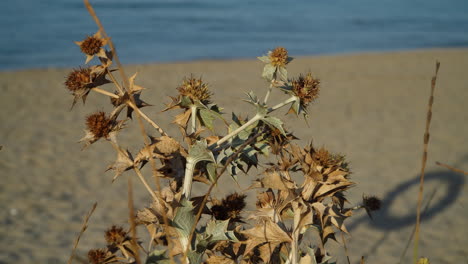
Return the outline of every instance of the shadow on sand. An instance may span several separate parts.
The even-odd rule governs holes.
[[[368,250],[366,255],[377,250],[385,241],[391,232],[409,226],[414,226],[416,219],[416,210],[412,210],[408,215],[396,215],[391,212],[392,205],[399,196],[412,187],[414,191],[419,185],[420,177],[417,175],[411,179],[400,183],[384,196],[382,200],[382,208],[378,211],[373,213],[373,220],[369,221],[367,215],[363,215],[347,226],[350,232],[358,226],[364,223],[368,224],[373,228],[385,231],[384,235]],[[457,199],[461,194],[466,180],[464,175],[447,170],[440,170],[436,171],[425,173],[425,185],[429,187],[431,182],[436,182],[436,188],[432,187],[432,189],[426,187],[421,216],[421,222],[427,221],[436,215],[441,213],[455,203]],[[415,204],[417,195],[415,192],[414,197],[414,202],[410,201],[409,204]],[[432,200],[438,192],[439,200]],[[408,244],[401,256],[404,257]],[[408,239],[410,238],[410,234],[408,234]]]
[[[425,199],[423,202],[423,213],[420,221],[425,221],[442,212],[455,202],[462,192],[465,181],[464,175],[446,170],[425,173],[425,186],[434,181],[438,182],[436,190],[425,189]],[[373,213],[374,220],[368,222],[373,228],[389,231],[399,229],[407,226],[414,225],[416,217],[415,210],[406,215],[393,215],[390,209],[397,198],[409,189],[419,186],[419,174],[411,179],[400,183],[384,196],[382,200],[382,208],[378,211]],[[351,231],[366,220],[367,215],[363,215],[347,227]],[[432,199],[436,192],[443,198],[433,201]],[[417,196],[414,194],[415,200]],[[424,205],[428,205],[426,209]]]

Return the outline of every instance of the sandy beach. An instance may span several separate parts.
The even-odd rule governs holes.
[[[286,121],[286,128],[293,131],[303,145],[313,140],[315,145],[345,154],[353,172],[352,179],[358,184],[348,192],[348,198],[353,205],[359,203],[363,194],[374,194],[383,199],[383,208],[370,220],[364,211],[351,218],[347,225],[352,235],[346,239],[351,263],[358,263],[362,255],[366,256],[366,263],[398,263],[414,226],[424,130],[431,78],[434,73],[436,59],[441,63],[435,94],[429,146],[425,191],[425,203],[430,203],[422,219],[420,252],[434,263],[468,263],[468,230],[465,226],[468,221],[468,195],[465,176],[435,165],[437,161],[468,171],[468,49],[433,49],[428,50],[307,57],[296,58],[287,69],[291,77],[310,71],[322,81],[320,98],[310,108],[309,127],[302,119],[280,112],[276,115]],[[104,170],[116,157],[110,145],[100,141],[83,151],[78,140],[84,136],[84,116],[97,110],[110,110],[109,99],[99,94],[90,94],[85,106],[79,103],[70,111],[72,97],[63,85],[69,69],[38,69],[9,72],[0,72],[1,110],[0,151],[0,263],[66,263],[84,215],[96,200],[98,206],[78,247],[78,255],[85,256],[88,249],[105,246],[103,231],[113,224],[127,225],[127,177],[135,175],[129,171],[111,185],[113,174]],[[251,116],[253,112],[247,104],[240,101],[251,90],[263,97],[267,86],[261,77],[262,63],[255,59],[229,61],[200,61],[179,63],[125,66],[128,76],[138,72],[136,83],[146,88],[141,97],[154,106],[143,108],[145,112],[172,135],[179,135],[178,129],[171,123],[172,115],[160,112],[177,92],[176,88],[183,78],[192,74],[203,77],[214,94],[213,101],[223,108],[227,118],[233,112]],[[127,143],[130,151],[136,151],[143,143],[137,124],[133,123],[122,135],[122,141]],[[149,197],[139,182],[134,181],[136,208],[148,205]],[[340,263],[347,263],[342,245],[331,242],[332,248]],[[224,186],[233,186],[217,192],[239,191],[230,178],[226,177]],[[247,186],[257,175],[240,175],[241,186]],[[278,90],[271,98],[272,105],[285,97]],[[412,256],[412,243],[403,262],[410,263]],[[157,132],[148,127],[154,136]]]

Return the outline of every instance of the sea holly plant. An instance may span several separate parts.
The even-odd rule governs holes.
[[[190,75],[174,88],[175,94],[163,112],[174,115],[173,125],[178,126],[181,136],[169,135],[141,109],[152,106],[141,99],[144,88],[139,86],[136,73],[128,78],[119,61],[111,40],[106,34],[89,3],[85,0],[86,5],[99,27],[98,33],[76,42],[86,57],[85,64],[97,61],[97,65],[78,68],[66,76],[65,87],[74,95],[73,106],[79,98],[85,103],[86,96],[99,94],[109,97],[113,110],[109,113],[98,111],[86,117],[86,132],[81,141],[87,146],[99,142],[111,144],[116,153],[116,161],[107,167],[114,172],[113,181],[127,176],[130,181],[135,176],[147,190],[151,201],[149,205],[137,205],[137,211],[130,216],[128,229],[114,225],[104,233],[107,244],[104,248],[91,249],[88,254],[89,263],[143,263],[150,264],[173,263],[213,264],[226,263],[302,263],[334,263],[335,259],[327,247],[330,240],[336,240],[338,233],[349,234],[344,222],[358,210],[363,208],[371,217],[371,212],[380,208],[380,200],[374,196],[363,196],[363,203],[350,207],[345,193],[356,184],[350,180],[351,170],[344,156],[310,144],[302,147],[296,143],[297,137],[285,129],[283,122],[276,113],[280,109],[289,107],[288,114],[306,114],[308,106],[319,97],[320,81],[310,73],[289,79],[286,67],[292,60],[285,48],[278,47],[259,58],[265,65],[261,74],[265,81],[265,98],[261,100],[252,92],[247,92],[245,102],[251,106],[250,118],[242,118],[240,114],[232,113],[229,119],[213,101],[211,87],[200,78]],[[250,177],[253,184],[244,192],[234,185],[226,197],[217,197],[212,194],[213,187],[230,180],[225,174],[236,180],[240,177]],[[130,146],[121,144],[119,135],[131,129],[136,122],[139,126],[144,144],[138,151],[129,152]],[[267,99],[272,91],[287,95],[283,101],[270,104]],[[137,225],[144,226],[149,238],[146,242],[135,235]],[[194,183],[207,186],[202,196],[191,195]],[[246,199],[250,196],[256,197],[255,208],[246,209]],[[144,175],[141,168],[151,165],[150,175]],[[146,130],[142,122],[148,122],[155,131]],[[130,213],[134,206],[129,202]],[[150,182],[156,182],[153,188]]]

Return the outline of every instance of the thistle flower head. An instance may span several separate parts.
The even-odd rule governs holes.
[[[69,73],[69,74],[66,79],[65,84],[66,88],[72,92],[75,92],[82,89],[86,88],[86,86],[92,82],[91,73],[92,72],[91,68],[78,68]]]
[[[79,45],[82,52],[87,55],[96,55],[100,50],[103,46],[104,43],[102,39],[95,36],[87,36],[85,40],[82,41],[80,45]]]
[[[218,220],[225,220],[230,219],[237,222],[240,218],[240,214],[246,205],[245,201],[246,195],[234,193],[227,196],[220,202],[212,206],[211,210],[214,217]]]
[[[270,59],[270,62],[273,66],[278,67],[284,67],[289,62],[288,57],[288,51],[283,47],[278,47],[276,48],[268,54]]]
[[[106,117],[106,113],[101,111],[87,116],[86,121],[86,125],[89,131],[93,134],[95,138],[107,137],[112,130],[113,121],[110,118]]]
[[[208,86],[205,82],[204,84],[201,78],[198,79],[191,76],[189,78],[185,78],[182,84],[177,88],[179,92],[182,96],[186,96],[193,100],[193,101],[208,102],[212,94],[211,93],[208,89]]]
[[[105,232],[105,238],[106,242],[110,245],[122,245],[125,241],[129,239],[129,238],[126,231],[121,227],[113,225],[112,227]]]
[[[363,206],[367,209],[365,210],[374,211],[379,210],[381,207],[381,200],[375,196],[371,195],[372,196],[363,196]]]
[[[88,259],[91,264],[102,264],[113,263],[117,261],[116,256],[106,249],[93,249],[88,251]]]
[[[300,100],[302,106],[307,107],[307,105],[318,97],[320,86],[319,88],[320,81],[313,78],[311,73],[304,75],[306,76],[301,75],[296,79],[292,80],[292,91]]]
[[[87,36],[83,41],[79,41],[75,42],[80,48],[81,52],[85,54],[86,56],[86,62],[84,63],[88,63],[95,55],[99,57],[109,59],[106,53],[104,48],[103,47],[108,44],[107,43],[108,41],[102,37],[99,31],[92,36]]]

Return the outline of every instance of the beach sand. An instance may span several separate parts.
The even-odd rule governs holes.
[[[466,177],[435,165],[436,160],[468,171],[468,49],[435,49],[416,51],[308,57],[300,57],[293,61],[288,68],[290,77],[310,71],[322,81],[320,97],[310,108],[309,126],[305,125],[304,120],[279,111],[276,115],[286,121],[286,128],[295,132],[302,145],[312,141],[317,146],[326,146],[330,151],[344,153],[351,165],[353,181],[358,184],[348,192],[348,198],[352,205],[359,203],[363,194],[375,194],[383,199],[383,209],[375,214],[373,222],[363,211],[348,220],[347,245],[351,263],[357,263],[362,255],[366,256],[366,263],[398,263],[414,225],[428,97],[436,60],[441,62],[432,117],[425,189],[425,203],[430,200],[421,227],[420,254],[430,258],[432,263],[466,263],[468,259],[468,221]],[[79,103],[70,111],[72,97],[62,84],[70,69],[41,69],[0,73],[1,104],[0,157],[0,263],[65,263],[81,226],[83,217],[96,200],[99,204],[78,247],[78,255],[85,256],[88,249],[105,246],[103,231],[113,224],[127,225],[127,177],[134,177],[134,173],[128,172],[111,185],[112,172],[104,172],[115,156],[110,144],[100,141],[83,151],[78,141],[84,134],[84,116],[97,110],[109,111],[109,99],[99,94],[91,93],[85,106]],[[154,106],[142,109],[172,135],[179,135],[177,127],[170,124],[173,112],[169,114],[160,112],[169,101],[168,96],[175,96],[177,86],[184,77],[192,73],[196,76],[202,75],[214,94],[214,101],[223,108],[227,119],[234,112],[252,116],[254,111],[249,105],[240,101],[251,89],[262,98],[267,86],[260,76],[263,64],[254,59],[229,61],[201,61],[181,63],[129,66],[125,67],[127,75],[139,72],[136,83],[146,88],[141,98]],[[143,145],[136,121],[122,133],[122,140],[132,153]],[[139,182],[134,180],[136,209],[147,206],[150,198]],[[346,263],[344,249],[333,241],[329,243],[340,263]],[[231,179],[226,176],[219,192],[239,191]],[[242,186],[246,186],[259,175],[239,175]],[[277,90],[270,99],[271,104],[278,102],[285,96]],[[412,243],[402,263],[410,263],[412,255]],[[152,135],[157,132],[147,126]]]

